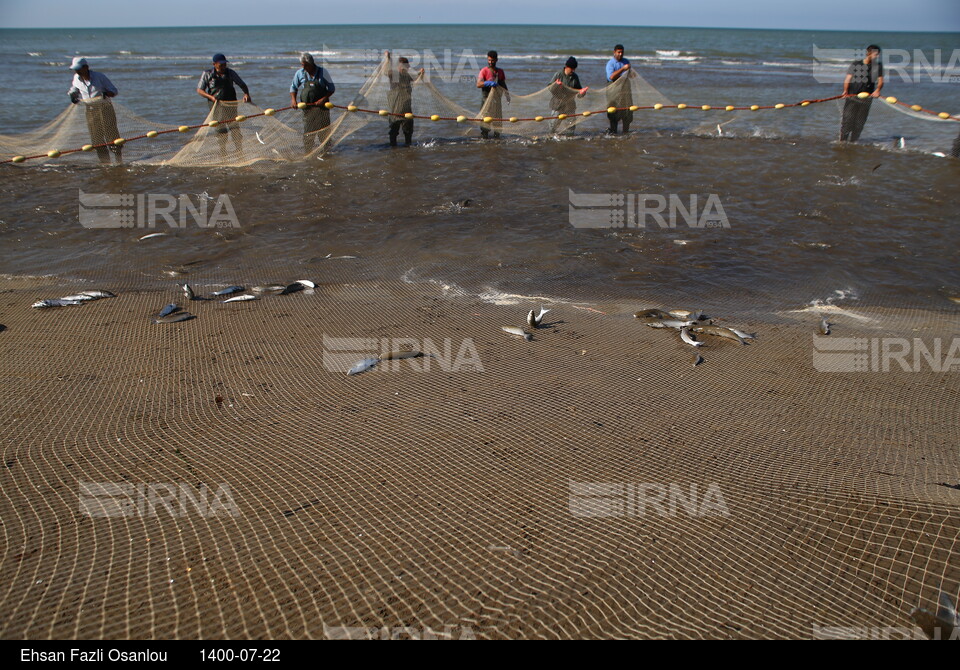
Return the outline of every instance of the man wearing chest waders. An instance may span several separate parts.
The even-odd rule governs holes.
[[[303,141],[305,154],[309,154],[313,149],[316,142],[323,143],[319,131],[330,126],[330,114],[325,105],[335,92],[335,86],[328,72],[323,68],[316,65],[313,55],[305,51],[300,58],[301,69],[295,74],[290,88],[291,104],[295,107],[299,101],[307,105],[303,110]]]
[[[868,45],[865,59],[855,61],[849,66],[843,86],[844,105],[841,118],[840,141],[857,142],[861,134],[868,116],[873,99],[879,97],[884,82],[880,47],[876,45]],[[862,93],[870,94],[862,99],[858,96]]]
[[[236,103],[238,99],[236,90],[238,86],[243,92],[242,102],[251,103],[248,87],[234,70],[227,67],[227,61],[223,53],[217,53],[212,58],[213,68],[204,72],[198,84],[197,93],[207,99],[212,112],[212,119],[221,123],[215,128],[220,146],[220,151],[224,153],[227,134],[232,135],[236,151],[242,151],[242,137],[238,123],[222,123],[226,121],[232,121],[237,115],[237,105],[229,103]]]
[[[70,69],[75,73],[72,86],[68,93],[72,103],[77,104],[83,101],[88,129],[92,143],[96,148],[100,163],[110,164],[110,152],[113,152],[118,163],[122,162],[122,147],[112,143],[121,136],[117,126],[116,116],[110,99],[118,94],[118,90],[106,76],[101,73],[90,70],[85,58],[75,57]]]
[[[394,116],[389,117],[389,138],[391,146],[397,146],[399,134],[402,128],[406,146],[411,146],[415,120],[411,118],[405,118],[405,114],[412,113],[412,87],[414,80],[409,71],[409,60],[405,57],[399,57],[396,72],[393,68],[390,52],[386,50],[385,55],[387,62],[387,75],[389,83],[388,104],[389,110]],[[418,77],[423,75],[425,70],[420,67]]]

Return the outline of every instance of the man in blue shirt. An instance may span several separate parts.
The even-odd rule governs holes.
[[[117,125],[116,115],[110,99],[118,94],[118,90],[106,76],[98,72],[91,71],[85,58],[75,57],[70,68],[75,72],[72,86],[68,93],[72,103],[77,104],[82,101],[84,105],[88,129],[93,146],[106,144],[110,146],[97,146],[96,150],[101,163],[110,164],[110,152],[113,152],[118,163],[122,162],[122,147],[113,144],[113,141],[121,137]]]
[[[295,106],[301,101],[308,106],[303,109],[304,151],[306,155],[312,151],[317,140],[322,144],[324,138],[319,137],[319,131],[330,126],[330,114],[325,105],[336,90],[331,77],[325,69],[316,65],[313,55],[308,52],[302,52],[300,59],[301,67],[294,76],[290,89],[291,105]]]
[[[606,73],[608,84],[606,88],[608,107],[616,107],[619,111],[607,113],[610,125],[609,134],[616,134],[618,124],[622,122],[623,130],[626,134],[633,119],[633,112],[623,108],[627,108],[633,105],[629,79],[630,73],[630,61],[624,57],[624,46],[618,43],[614,48],[614,56],[608,62],[606,66]]]

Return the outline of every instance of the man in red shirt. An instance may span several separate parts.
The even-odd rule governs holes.
[[[502,118],[502,96],[506,98],[507,102],[510,103],[510,95],[506,84],[504,71],[496,66],[498,59],[498,53],[492,50],[487,53],[488,66],[482,69],[478,76],[476,85],[482,92],[484,102],[482,116],[489,116],[497,119]],[[502,126],[501,122],[492,122],[494,129],[494,138],[500,138],[499,130]],[[481,134],[483,139],[488,139],[490,130],[489,126],[481,126]]]

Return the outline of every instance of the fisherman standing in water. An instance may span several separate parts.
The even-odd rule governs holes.
[[[481,89],[485,108],[484,115],[499,119],[503,117],[502,106],[502,96],[510,103],[510,95],[506,84],[504,71],[496,66],[498,61],[498,55],[496,51],[492,50],[487,53],[488,66],[481,69],[478,75],[476,86]],[[493,122],[495,140],[501,136],[499,130],[502,126],[502,122],[497,121]],[[483,125],[481,129],[481,135],[484,140],[489,138],[490,126]],[[490,103],[487,109],[488,98]]]
[[[233,104],[238,101],[235,84],[244,92],[242,102],[251,103],[248,87],[234,70],[227,67],[227,60],[223,53],[216,53],[212,59],[213,69],[204,71],[198,84],[197,93],[207,99],[212,112],[212,119],[221,123],[215,128],[222,153],[225,149],[227,132],[231,134],[237,151],[242,151],[242,138],[238,123],[223,123],[223,121],[232,121],[237,115],[237,105]]]
[[[614,46],[614,55],[606,65],[606,73],[608,84],[606,88],[608,107],[615,107],[617,111],[607,113],[610,126],[609,134],[617,134],[618,124],[622,122],[623,133],[626,134],[633,119],[633,112],[625,109],[633,105],[629,79],[631,65],[629,60],[624,57],[624,48],[621,43]]]
[[[117,126],[116,114],[110,99],[118,94],[118,90],[106,76],[98,72],[91,71],[85,58],[75,57],[70,68],[75,72],[72,88],[68,92],[72,103],[85,102],[86,121],[93,146],[107,144],[109,148],[105,146],[97,146],[96,150],[101,163],[109,164],[111,150],[116,157],[117,163],[122,162],[122,147],[112,143],[121,136]]]
[[[862,60],[854,61],[849,68],[843,84],[844,105],[841,120],[840,141],[856,142],[861,134],[869,113],[873,98],[879,97],[883,84],[883,66],[880,60],[881,48],[876,45],[869,45],[866,50],[866,57]],[[859,93],[868,93],[870,97],[858,98]]]
[[[323,140],[318,136],[320,131],[330,126],[330,112],[325,106],[336,89],[331,77],[325,69],[316,65],[313,55],[308,52],[302,52],[300,59],[301,69],[296,72],[290,88],[291,105],[296,107],[299,101],[307,105],[303,110],[303,136],[304,154],[312,153],[315,144],[319,139],[322,146]]]
[[[412,113],[412,84],[414,80],[409,73],[409,60],[405,57],[399,57],[397,71],[393,70],[390,52],[386,50],[385,54],[388,79],[389,83],[388,104],[390,113],[397,116],[391,116],[389,122],[389,137],[391,146],[397,146],[398,135],[402,128],[406,147],[411,145],[414,126],[413,119],[402,118],[406,113]],[[420,67],[419,76],[423,76],[425,70]]]
[[[576,114],[576,98],[580,98],[585,95],[589,87],[583,87],[576,72],[578,65],[577,59],[571,56],[567,60],[563,69],[554,75],[552,83],[549,87],[551,94],[551,108],[553,116]],[[556,134],[564,120],[556,119],[552,125],[552,132]],[[574,134],[574,126],[569,124],[569,128],[564,131],[565,134]]]

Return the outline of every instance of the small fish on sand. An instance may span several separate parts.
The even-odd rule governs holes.
[[[408,359],[420,357],[424,355],[421,351],[393,351],[380,356],[380,361]]]
[[[647,326],[655,328],[671,328],[678,329],[689,327],[695,325],[697,321],[689,320],[685,321],[670,319],[666,320],[656,321],[646,323]]]
[[[703,357],[701,355],[697,354],[694,359],[693,366],[696,367],[703,363],[704,361]]]
[[[180,307],[174,303],[166,305],[163,309],[161,309],[158,314],[158,318],[164,317],[176,312],[180,311]]]
[[[192,301],[198,299],[191,287],[186,283],[181,286],[187,299]]]
[[[315,283],[309,280],[297,280],[282,289],[279,294],[284,295],[301,291],[305,289],[311,289],[315,288]]]
[[[697,347],[703,346],[703,342],[700,342],[694,339],[690,334],[687,328],[680,328],[680,337],[683,342],[692,346]]]
[[[831,330],[830,329],[831,324],[827,321],[826,317],[823,317],[820,322],[819,327],[819,332],[823,335],[830,335]]]
[[[509,334],[520,337],[527,341],[531,341],[533,336],[522,329],[522,328],[514,326],[502,326],[500,329]]]
[[[245,287],[237,285],[232,285],[234,286],[229,286],[219,291],[213,293],[214,296],[222,296],[231,295],[243,291]]]
[[[661,319],[670,319],[671,315],[667,312],[662,310],[653,308],[639,311],[634,313],[634,317],[640,319],[652,318]]]
[[[746,344],[745,340],[730,329],[725,327],[710,325],[704,325],[702,326],[695,326],[691,329],[696,333],[700,333],[729,339],[737,341],[742,345]]]
[[[540,327],[545,314],[552,310],[546,309],[541,306],[539,314],[535,314],[534,310],[530,310],[527,316],[527,322],[528,326],[534,329]]]
[[[258,299],[257,296],[250,294],[241,294],[243,295],[234,296],[226,299],[221,302],[227,303],[247,301],[254,300]]]
[[[694,311],[683,309],[675,309],[668,312],[669,316],[676,319],[698,321],[702,315],[702,310]]]
[[[196,318],[194,314],[187,312],[180,311],[154,319],[154,324],[168,324],[182,322]]]
[[[731,331],[741,338],[745,340],[749,339],[751,340],[756,339],[756,333],[751,334],[735,328],[730,327]]]
[[[46,299],[38,301],[32,304],[32,308],[45,308],[54,307],[71,306],[83,304],[83,301],[77,300],[67,300],[60,298],[62,299]]]
[[[277,284],[272,285],[261,285],[255,286],[250,290],[254,293],[261,294],[278,294],[285,290],[286,286]]]
[[[380,358],[366,358],[356,363],[347,371],[347,375],[351,376],[359,374],[375,366],[380,362]]]
[[[107,290],[98,289],[100,290],[95,290],[81,291],[80,294],[90,297],[92,299],[113,298],[117,295]]]
[[[167,236],[167,233],[159,232],[157,233],[153,233],[142,236],[139,239],[139,241],[144,241],[149,239]]]

